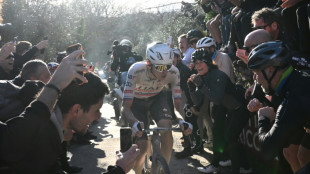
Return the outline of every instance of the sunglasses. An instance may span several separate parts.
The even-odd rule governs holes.
[[[190,40],[189,42],[192,46],[192,44],[196,44],[198,41],[198,39],[193,39],[195,40]]]
[[[263,26],[252,27],[253,30],[262,29],[264,29],[265,30],[267,26],[269,26],[274,22],[272,22],[268,24]]]
[[[156,71],[161,72],[163,72],[164,70],[168,70],[173,66],[171,65],[154,65]]]
[[[258,46],[256,45],[252,45],[247,47],[245,46],[243,46],[243,49],[247,52],[245,53],[250,53],[254,47]]]

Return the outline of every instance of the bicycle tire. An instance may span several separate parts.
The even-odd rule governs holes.
[[[165,158],[162,157],[164,156],[158,155],[156,159],[156,160],[155,164],[153,161],[152,164],[152,170],[151,170],[152,172],[150,173],[155,174],[170,174],[170,171],[169,166],[165,159]]]

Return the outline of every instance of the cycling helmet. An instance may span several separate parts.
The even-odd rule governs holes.
[[[186,38],[189,40],[193,38],[199,38],[199,39],[203,37],[204,37],[202,32],[197,29],[193,29],[191,30],[186,34]]]
[[[201,49],[197,49],[193,54],[192,52],[192,60],[194,63],[198,60],[200,60],[206,63],[207,65],[212,64],[212,62],[211,58],[213,54],[208,53],[206,50]]]
[[[213,46],[216,47],[216,44],[214,39],[209,37],[204,37],[202,38],[197,42],[196,47],[197,49],[205,47],[209,47]]]
[[[120,43],[121,46],[127,46],[132,48],[133,46],[132,42],[127,39],[123,39]]]
[[[146,57],[150,62],[151,64],[156,65],[171,65],[173,60],[174,55],[171,48],[166,44],[159,42],[155,42],[148,45],[146,51]]]
[[[286,46],[280,41],[273,41],[269,42],[266,42],[261,44],[257,46],[250,52],[248,60],[248,68],[252,70],[262,70],[269,66],[273,66],[281,68],[283,68],[289,65],[291,60],[291,56]]]
[[[179,49],[175,48],[172,49],[172,50],[174,54],[180,55],[179,56],[180,58],[182,55]]]

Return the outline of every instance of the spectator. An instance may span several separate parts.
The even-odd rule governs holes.
[[[194,51],[194,48],[190,47],[189,43],[186,37],[186,34],[183,34],[179,36],[178,40],[179,44],[179,48],[181,51],[183,55],[182,62],[182,63],[188,67],[189,67],[190,63],[191,55]]]
[[[259,131],[259,140],[261,145],[260,149],[263,156],[268,159],[271,159],[277,155],[279,151],[285,148],[300,144],[309,149],[309,138],[305,137],[305,133],[302,127],[310,120],[309,116],[310,114],[307,108],[310,101],[310,94],[308,89],[310,84],[309,74],[305,72],[299,72],[293,69],[290,63],[291,61],[291,54],[283,44],[283,42],[278,41],[276,42],[267,42],[259,45],[253,49],[249,56],[248,67],[255,73],[257,81],[262,87],[266,94],[272,95],[272,101],[276,107],[263,107],[258,110],[259,122],[258,121]],[[284,154],[291,165],[294,172],[296,172],[300,167],[293,165],[292,160],[302,159],[306,153],[298,153],[299,154],[289,158]],[[275,120],[274,124],[271,123]]]
[[[259,29],[263,29],[270,33],[272,40],[284,40],[284,37],[282,21],[281,16],[279,15],[271,9],[269,8],[261,8],[263,9],[254,12],[251,18],[253,27],[254,30]]]
[[[18,75],[20,72],[20,71],[24,64],[30,60],[35,58],[35,55],[38,51],[43,49],[47,47],[48,45],[48,40],[43,40],[36,45],[32,47],[32,45],[30,42],[26,41],[19,41],[16,46],[16,51],[14,54],[15,62],[14,60],[13,73],[14,77]]]
[[[14,60],[14,56],[12,52],[13,52],[15,48],[15,44],[11,42],[8,42],[10,43],[6,43],[1,49],[0,54],[0,80],[10,80],[14,78],[15,77],[12,72],[13,68]]]
[[[100,78],[95,75],[87,72],[83,78],[77,71],[87,71],[87,69],[77,65],[86,64],[86,60],[74,60],[84,52],[82,51],[75,51],[64,59],[53,76],[48,83],[43,89],[36,100],[31,103],[19,117],[16,117],[4,123],[0,122],[0,137],[1,141],[0,156],[0,164],[8,167],[4,172],[23,173],[55,173],[55,163],[61,149],[61,142],[63,138],[63,129],[69,128],[81,133],[85,133],[89,124],[98,117],[100,117],[99,110],[103,102],[103,98],[108,91],[107,85],[102,82]],[[124,173],[128,166],[135,158],[139,152],[132,153],[132,161],[125,158],[121,159],[122,163],[117,163]],[[59,97],[58,105],[62,112],[62,118],[55,118],[59,116],[51,115],[57,100]],[[85,83],[81,85],[70,82],[76,78]]]
[[[187,85],[187,79],[190,77],[191,73],[190,69],[185,65],[182,62],[181,53],[179,49],[174,48],[173,51],[174,54],[173,65],[178,68],[178,69],[180,73],[180,87],[182,91],[182,105],[184,108],[185,113],[183,114],[182,112],[183,118],[186,122],[192,123],[193,127],[193,131],[191,135],[190,136],[186,136],[183,134],[184,143],[184,147],[183,151],[175,153],[175,157],[179,159],[185,158],[193,155],[193,150],[197,149],[198,145],[202,144],[201,140],[200,135],[198,135],[197,115],[196,115],[192,112],[190,108],[192,108],[193,104],[191,99]],[[197,146],[192,149],[192,141],[190,140],[195,140]],[[173,107],[173,101],[171,101],[172,105]]]
[[[19,75],[13,79],[13,83],[18,86],[22,86],[26,80],[39,80],[44,83],[46,84],[49,81],[51,74],[48,68],[46,63],[41,60],[37,59],[33,59],[35,60],[31,60],[24,64],[24,66],[22,67],[20,75]]]
[[[227,150],[224,148],[226,144],[224,138],[225,126],[227,110],[224,106],[213,103],[215,102],[210,102],[210,113],[202,107],[200,116],[204,118],[208,132],[213,132],[208,134],[208,141],[209,147],[213,147],[213,153],[212,164],[218,165],[219,164],[225,167],[231,165],[231,161],[227,155]],[[233,84],[235,82],[233,73],[232,62],[229,56],[225,53],[219,52],[221,51],[216,50],[216,44],[214,39],[208,37],[204,37],[197,42],[197,48],[200,48],[212,55],[211,59],[215,65],[217,65],[219,70],[224,72],[230,79]],[[223,148],[226,151],[223,154]]]
[[[207,29],[209,30],[211,35],[214,39],[215,40],[217,45],[217,49],[221,48],[222,43],[222,41],[225,46],[228,42],[230,29],[230,23],[231,9],[234,5],[232,3],[226,0],[217,0],[209,2],[206,0],[202,0],[200,4],[203,9],[205,13],[209,13],[211,9],[217,12],[218,14],[212,19],[208,21],[207,20],[206,26],[207,24]]]
[[[189,88],[192,99],[195,104],[202,103],[202,108],[205,110],[199,112],[207,113],[209,101],[211,101],[218,105],[222,105],[228,110],[228,114],[229,124],[226,126],[228,130],[225,136],[227,143],[227,147],[230,153],[230,157],[232,162],[232,173],[248,173],[252,170],[247,166],[245,157],[245,153],[242,149],[241,145],[238,141],[239,136],[245,124],[248,122],[249,116],[246,109],[245,102],[240,91],[236,87],[231,81],[227,75],[223,72],[218,70],[217,66],[213,64],[211,58],[213,56],[206,51],[201,49],[197,49],[194,53],[192,57],[196,68],[199,74],[194,74],[189,78],[188,83]],[[199,167],[198,170],[204,173],[218,172],[219,170],[218,164],[214,163],[215,164],[211,164],[205,167]],[[240,168],[242,163],[244,168]]]

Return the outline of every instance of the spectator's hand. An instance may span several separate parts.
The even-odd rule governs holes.
[[[36,47],[40,50],[47,47],[48,45],[48,40],[43,40],[37,44]]]
[[[229,0],[232,4],[238,7],[241,5],[241,1],[239,0]]]
[[[48,82],[53,84],[61,90],[62,90],[66,87],[76,78],[80,80],[84,83],[88,82],[86,78],[77,72],[87,72],[87,68],[83,67],[86,65],[87,61],[84,59],[79,59],[77,58],[85,53],[81,50],[77,50],[72,53],[63,59],[62,61],[54,73],[50,81]]]
[[[10,42],[6,43],[6,44],[2,46],[0,53],[0,61],[2,61],[6,59],[15,49],[16,44],[12,42]]]
[[[271,107],[265,106],[267,107],[260,108],[258,111],[258,116],[261,117],[263,116],[266,117],[271,121],[275,120],[276,113],[275,112],[273,108]]]
[[[139,156],[140,150],[136,144],[133,144],[131,148],[127,151],[124,154],[123,152],[123,157],[119,159],[116,161],[116,165],[121,167],[124,171],[126,173],[127,173],[134,167],[138,154]]]
[[[303,0],[282,0],[283,3],[281,5],[282,8],[289,8],[296,5],[298,3],[302,1]]]
[[[191,134],[193,129],[193,127],[191,123],[185,122],[185,121],[181,119],[179,122],[179,125],[185,136],[187,136]],[[185,125],[187,125],[185,130],[184,124]]]
[[[142,137],[143,133],[142,131],[144,128],[144,124],[145,123],[141,122],[138,121],[134,123],[132,127],[133,134],[138,137]]]
[[[242,60],[245,64],[247,64],[248,58],[247,54],[246,56],[245,53],[246,51],[243,49],[237,49],[236,54],[236,56]]]
[[[196,74],[192,74],[188,80],[194,83],[195,85],[195,86],[199,87],[202,83],[202,80],[200,75]]]
[[[257,99],[256,98],[252,99],[248,104],[247,107],[250,112],[255,112],[259,110],[259,109],[263,107],[263,104]]]
[[[189,67],[191,71],[195,66],[194,63],[190,63],[190,67]]]
[[[305,132],[308,134],[310,134],[310,129],[305,127],[304,128]]]
[[[248,96],[250,96],[254,88],[254,84],[253,84],[246,90],[244,98],[247,99]]]

